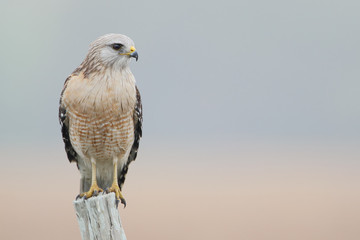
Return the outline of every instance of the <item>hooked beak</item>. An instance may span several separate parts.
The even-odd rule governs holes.
[[[138,55],[137,51],[135,51],[131,53],[130,52],[129,56],[135,58],[137,62],[138,60]]]
[[[130,48],[130,52],[124,53],[118,53],[121,55],[127,55],[136,59],[137,62],[138,58],[138,54],[134,46],[131,46]]]

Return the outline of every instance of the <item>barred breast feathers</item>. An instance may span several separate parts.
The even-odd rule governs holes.
[[[134,138],[133,134],[134,128],[132,118],[136,103],[136,89],[134,77],[129,69],[124,69],[121,71],[112,72],[108,70],[98,74],[92,74],[87,79],[81,71],[78,75],[72,75],[66,83],[65,89],[62,96],[62,104],[69,118],[69,136],[74,150],[82,157],[88,158],[91,156],[101,159],[106,159],[111,158],[112,154],[117,153],[121,154],[120,158],[125,157],[126,153],[130,150]],[[123,165],[126,159],[121,159]]]

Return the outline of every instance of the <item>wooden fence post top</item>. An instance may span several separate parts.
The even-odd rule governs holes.
[[[92,197],[86,200],[82,199],[75,200],[74,203],[76,214],[80,229],[82,240],[126,240],[125,233],[121,223],[119,212],[115,204],[115,193],[104,194],[102,193],[96,197]]]

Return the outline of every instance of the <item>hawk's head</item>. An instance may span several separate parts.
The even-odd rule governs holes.
[[[123,68],[128,66],[130,58],[134,58],[138,61],[138,54],[135,48],[134,43],[130,38],[124,35],[118,34],[108,34],[98,38],[98,39],[91,43],[89,51],[84,63],[86,65],[88,64],[94,67],[101,65],[103,67],[108,67]]]

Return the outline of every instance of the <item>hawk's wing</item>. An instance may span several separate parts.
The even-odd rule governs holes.
[[[128,159],[126,163],[121,170],[118,175],[118,184],[121,190],[123,183],[124,185],[125,178],[128,171],[128,166],[129,168],[130,163],[136,159],[139,146],[140,139],[142,136],[142,106],[140,93],[137,87],[136,88],[136,100],[137,100],[134,111],[133,115],[134,123],[134,140]]]
[[[63,89],[61,93],[59,111],[59,120],[61,127],[62,135],[65,146],[65,150],[68,158],[70,162],[74,162],[74,161],[78,163],[78,155],[75,151],[71,143],[69,133],[69,120],[68,120],[66,108],[63,106],[62,101],[62,97],[65,90],[67,86],[68,81],[70,80],[72,76],[69,76],[65,81]]]

